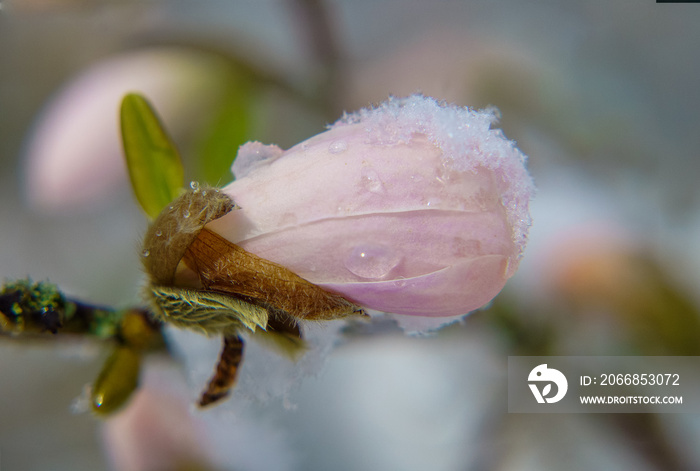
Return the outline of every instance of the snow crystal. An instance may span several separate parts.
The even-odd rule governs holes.
[[[506,138],[500,129],[491,128],[499,119],[498,109],[493,108],[478,110],[450,105],[422,95],[418,94],[405,98],[391,97],[376,107],[363,109],[345,116],[329,127],[334,128],[349,125],[361,124],[365,128],[368,143],[387,146],[409,143],[416,134],[425,135],[430,142],[442,151],[445,164],[456,171],[475,171],[479,168],[485,168],[492,171],[501,191],[501,201],[506,211],[509,223],[513,230],[513,242],[523,251],[531,221],[528,208],[529,201],[534,191],[534,184],[525,167],[527,157],[516,147],[514,142]]]
[[[232,166],[231,170],[236,178],[241,178],[249,174],[257,168],[267,165],[281,156],[284,151],[276,145],[267,145],[256,141],[252,141],[241,145]]]

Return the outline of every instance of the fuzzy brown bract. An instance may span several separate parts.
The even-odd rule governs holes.
[[[142,253],[143,263],[149,278],[146,294],[156,317],[175,326],[195,330],[208,335],[224,335],[224,346],[216,372],[199,402],[202,406],[217,402],[226,396],[234,385],[238,368],[243,356],[243,341],[239,333],[245,331],[264,336],[266,341],[271,340],[284,352],[293,357],[304,348],[298,324],[298,320],[330,320],[350,316],[365,315],[363,309],[342,297],[324,290],[300,277],[284,267],[252,254],[205,228],[206,224],[239,207],[230,198],[215,188],[192,185],[192,189],[187,191],[161,212],[146,233]]]

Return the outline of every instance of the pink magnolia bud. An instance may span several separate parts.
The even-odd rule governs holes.
[[[526,157],[498,130],[490,128],[497,118],[494,111],[477,111],[441,104],[432,98],[416,95],[403,99],[392,98],[379,106],[345,116],[326,131],[285,151],[255,142],[242,145],[232,169],[237,179],[224,189],[241,208],[209,224],[209,228],[254,254],[283,265],[304,278],[369,309],[396,314],[435,317],[460,316],[491,301],[517,269],[530,223],[528,206],[534,185],[524,166]]]

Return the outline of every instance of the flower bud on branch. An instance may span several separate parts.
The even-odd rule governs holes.
[[[463,315],[491,301],[517,269],[530,221],[527,207],[534,186],[524,166],[525,156],[498,130],[491,130],[496,114],[439,104],[433,99],[417,95],[406,99],[392,99],[376,108],[345,116],[327,131],[286,151],[254,142],[242,146],[232,169],[238,179],[224,189],[202,188],[193,182],[190,189],[162,210],[146,234],[142,254],[151,281],[147,291],[154,312],[161,320],[210,334],[224,334],[225,342],[218,368],[199,404],[213,404],[227,395],[235,383],[238,367],[243,358],[242,332],[273,336],[290,353],[302,348],[299,320],[328,320],[364,314],[362,307],[395,314],[442,319]],[[162,153],[160,147],[151,145],[154,128],[168,142],[148,104],[138,96],[126,97],[122,115],[125,135],[140,138],[135,145],[124,147],[137,176],[158,174],[159,163],[174,165],[171,159],[157,159]],[[163,207],[163,200],[148,187],[149,178],[131,177],[135,187],[141,191],[150,207]],[[165,181],[164,189],[172,193],[172,182]],[[144,131],[143,121],[154,125]]]
[[[208,228],[249,252],[283,266],[307,280],[367,308],[397,314],[434,317],[460,316],[489,302],[515,272],[525,245],[530,220],[528,206],[534,187],[524,165],[526,158],[499,130],[490,127],[497,120],[494,111],[477,111],[441,104],[431,98],[416,95],[405,99],[391,99],[377,107],[346,116],[325,132],[286,150],[251,142],[241,147],[232,169],[237,179],[222,190],[242,208],[208,224]]]

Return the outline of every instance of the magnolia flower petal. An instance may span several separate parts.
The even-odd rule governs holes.
[[[478,308],[490,301],[502,288],[506,281],[505,272],[509,261],[505,256],[489,255],[469,260],[419,277],[381,282],[361,283],[319,283],[318,285],[332,291],[342,293],[350,299],[358,299],[377,310],[397,314],[419,315],[429,317],[447,317],[460,315]]]
[[[376,108],[346,116],[328,130],[281,153],[277,147],[252,143],[242,147],[232,170],[238,179],[224,189],[242,209],[210,223],[207,227],[254,254],[281,264],[317,285],[335,291],[368,308],[398,314],[438,317],[462,315],[491,301],[517,269],[529,227],[528,203],[534,187],[524,166],[525,156],[497,130],[489,129],[495,119],[494,112],[446,106],[421,95],[405,99],[392,99]]]

